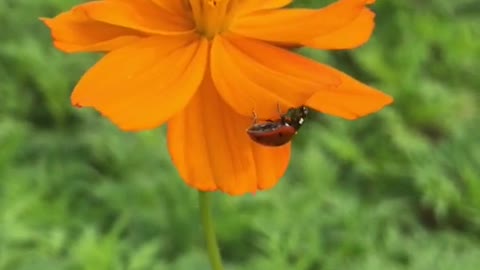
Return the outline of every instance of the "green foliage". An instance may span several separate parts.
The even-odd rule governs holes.
[[[382,0],[375,4],[377,28],[371,41],[359,49],[347,52],[324,52],[302,49],[300,53],[332,65],[394,96],[395,104],[377,114],[352,122],[318,114],[310,117],[295,140],[292,162],[285,178],[272,191],[236,198],[216,194],[214,209],[221,248],[228,269],[416,269],[475,270],[480,264],[480,158],[479,101],[480,78],[475,74],[480,70],[479,5],[473,0],[454,1]],[[40,270],[45,269],[156,269],[209,269],[200,229],[196,193],[185,186],[172,165],[167,152],[164,129],[136,134],[119,132],[114,126],[91,111],[71,108],[69,98],[70,91],[82,74],[97,58],[91,55],[65,55],[52,48],[49,32],[36,18],[43,16],[52,16],[81,1],[49,0],[1,0],[0,5],[0,172],[0,269]],[[321,6],[330,1],[296,1],[297,6]]]

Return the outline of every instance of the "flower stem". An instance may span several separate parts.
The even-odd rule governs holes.
[[[200,208],[201,220],[203,228],[205,240],[206,241],[208,254],[212,270],[223,270],[222,260],[217,243],[215,232],[212,219],[210,203],[210,197],[208,192],[203,192],[199,191],[199,204]]]

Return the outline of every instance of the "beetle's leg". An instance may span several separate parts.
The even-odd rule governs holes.
[[[278,101],[277,104],[277,111],[280,117],[281,115],[282,117],[282,112],[280,107],[280,103]]]
[[[254,110],[252,111],[253,117],[253,121],[252,125],[256,124],[257,120],[257,115]]]

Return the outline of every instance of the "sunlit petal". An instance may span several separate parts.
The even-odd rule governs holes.
[[[206,77],[200,89],[184,111],[174,117],[168,124],[168,140],[170,155],[181,176],[190,187],[205,191],[220,190],[232,195],[239,195],[249,192],[255,192],[260,189],[267,189],[273,187],[285,172],[290,156],[290,144],[276,148],[267,148],[251,142],[245,131],[252,123],[250,118],[238,115],[228,107],[218,95],[210,79]]]
[[[86,73],[77,85],[72,95],[72,104],[81,107],[94,107],[123,130],[140,130],[156,128],[184,107],[194,94],[201,82],[207,62],[208,44],[207,40],[194,41],[182,38],[151,37],[121,49],[116,50],[109,53]]]
[[[224,100],[234,108],[238,113],[248,116],[254,112],[263,119],[278,118],[278,106],[285,110],[291,107],[297,107],[301,105],[317,91],[336,87],[340,82],[333,71],[316,62],[272,45],[254,40],[236,37],[223,38],[217,36],[212,44],[211,60],[212,76],[215,84]]]
[[[302,44],[302,42],[309,41],[317,37],[334,32],[346,26],[358,17],[366,7],[365,5],[370,4],[372,0],[340,0],[324,8],[316,10],[312,9],[283,9],[263,11],[250,14],[236,18],[230,28],[230,31],[245,36],[267,41],[284,43],[289,44]]]
[[[109,51],[126,45],[145,36],[141,32],[100,22],[94,21],[91,18],[87,17],[85,13],[76,11],[68,11],[61,14],[52,19],[44,18],[40,19],[50,28],[54,44],[58,49],[67,52],[78,52]]]
[[[89,45],[81,45],[68,43],[57,41],[53,42],[54,46],[58,49],[68,53],[85,52],[105,52],[113,50],[118,48],[123,47],[136,41],[140,40],[140,37],[128,36],[122,36],[108,41],[100,42]]]
[[[245,0],[243,1],[238,1],[239,3],[237,8],[236,13],[241,14],[246,14],[257,11],[272,9],[280,8],[285,6],[291,3],[293,1],[291,0],[265,0],[261,1],[255,0]]]
[[[326,50],[333,49],[350,49],[358,47],[362,45],[368,41],[374,29],[375,24],[374,21],[375,14],[368,9],[363,9],[359,16],[348,24],[341,28],[335,31],[315,38],[309,41],[303,42],[302,45],[309,47]]]
[[[190,14],[188,14],[187,9],[188,11],[187,1],[183,0],[152,0],[153,3],[165,10],[171,13],[184,18],[191,18]],[[124,1],[129,1],[127,0],[121,0]]]
[[[163,34],[167,35],[180,34],[193,31],[194,27],[193,22],[183,17],[172,14],[160,8],[149,0],[121,1],[117,0],[115,1],[96,1],[87,3],[76,7],[75,10],[85,12],[86,15],[94,20],[110,24],[153,34]]]

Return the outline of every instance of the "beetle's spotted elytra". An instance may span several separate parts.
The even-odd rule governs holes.
[[[247,129],[247,133],[253,141],[254,141],[265,146],[281,146],[289,142],[298,131],[303,124],[308,113],[308,108],[305,106],[299,106],[301,107],[289,109],[286,113],[281,115],[279,119],[273,120],[268,120],[262,123],[256,123],[256,116],[254,112],[254,123]]]

